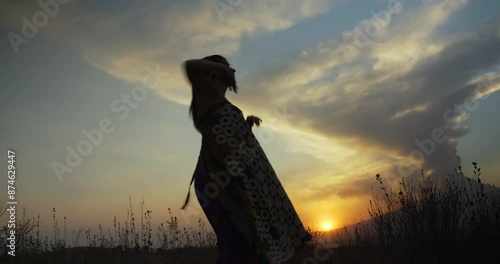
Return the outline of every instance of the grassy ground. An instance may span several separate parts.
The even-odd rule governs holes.
[[[298,251],[288,264],[350,263],[354,264],[403,263],[490,263],[489,258],[497,258],[500,247],[500,190],[495,186],[480,184],[481,169],[474,163],[473,178],[466,178],[458,167],[446,180],[433,179],[423,174],[421,178],[414,181],[402,178],[396,191],[384,184],[382,176],[377,174],[375,180],[378,184],[369,203],[368,210],[372,218],[328,233],[312,232],[314,237],[307,247]],[[16,235],[17,242],[16,257],[9,256],[5,238],[0,239],[0,263],[124,263],[173,263],[178,264],[215,263],[218,255],[215,236],[200,219],[198,230],[180,228],[178,219],[170,213],[170,220],[160,225],[156,234],[152,232],[150,211],[143,212],[142,205],[141,210],[140,226],[135,218],[131,202],[126,222],[121,223],[115,220],[113,224],[114,230],[108,230],[108,236],[101,229],[98,235],[90,235],[90,229],[85,232],[86,247],[70,247],[61,239],[55,209],[53,209],[53,240],[40,236],[39,218],[26,218],[26,211],[17,225]],[[66,221],[64,221],[63,233],[66,233]],[[7,225],[2,230],[7,232]]]
[[[196,247],[174,249],[156,252],[144,252],[132,250],[125,251],[106,248],[95,248],[82,247],[62,249],[54,252],[45,252],[38,254],[19,256],[15,258],[3,256],[0,263],[34,263],[47,264],[60,263],[83,264],[91,263],[128,264],[146,263],[151,264],[185,264],[216,263],[217,255],[217,248],[194,248]],[[487,243],[482,243],[472,247],[463,248],[463,250],[440,260],[426,256],[415,258],[405,255],[398,255],[393,252],[378,251],[374,248],[368,249],[361,247],[344,247],[328,250],[311,247],[299,250],[295,256],[284,264],[311,264],[315,263],[334,264],[394,264],[451,263],[455,264],[466,263],[495,263],[490,260],[497,258],[498,241],[491,241]]]

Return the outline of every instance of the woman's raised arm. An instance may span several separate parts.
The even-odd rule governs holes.
[[[193,83],[202,76],[208,77],[213,72],[221,72],[225,75],[233,71],[229,66],[219,63],[201,59],[194,59],[192,60],[188,60],[184,62],[184,68],[190,82]]]
[[[226,79],[229,85],[233,85],[234,86],[236,82],[234,78],[234,74],[232,74],[236,71],[232,68],[224,64],[202,59],[196,60],[188,60],[184,62],[184,69],[190,82],[193,84],[198,82],[202,77],[212,77],[211,75],[214,73],[221,73],[222,78]]]

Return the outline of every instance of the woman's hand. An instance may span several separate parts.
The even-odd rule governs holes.
[[[247,116],[247,117],[246,121],[249,126],[252,127],[255,123],[258,126],[260,126],[260,123],[263,121],[258,117],[254,116],[250,115],[252,116]]]

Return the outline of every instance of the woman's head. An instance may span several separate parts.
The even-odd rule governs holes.
[[[220,55],[216,54],[208,56],[207,56],[202,59],[207,60],[223,64],[229,66],[227,59]]]
[[[190,115],[192,116],[195,128],[199,131],[200,131],[200,124],[198,118],[199,117],[194,116],[194,113],[198,113],[196,104],[195,97],[200,96],[196,93],[195,89],[192,89],[192,97],[191,104],[189,110]],[[227,59],[220,55],[216,54],[208,56],[207,56],[201,59],[206,60],[208,60],[214,62],[223,64],[227,66],[231,66],[230,65],[227,60]],[[238,88],[236,84],[233,85],[235,86],[229,86],[229,89],[237,93]]]
[[[227,59],[220,55],[216,54],[208,56],[207,56],[202,59],[204,60],[208,60],[214,62],[223,64],[227,66],[231,66],[230,65],[227,60]],[[237,93],[238,89],[237,85],[235,84],[234,86],[230,86],[229,89],[234,92]]]

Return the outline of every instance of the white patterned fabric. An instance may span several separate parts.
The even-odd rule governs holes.
[[[230,103],[226,103],[207,115],[201,122],[202,144],[201,156],[212,181],[217,185],[217,197],[243,237],[250,246],[256,246],[262,259],[266,259],[266,263],[281,263],[291,258],[294,254],[297,248],[303,247],[305,242],[310,240],[311,236],[304,228],[290,200],[263,150],[246,122],[240,109]],[[214,194],[207,192],[209,188],[205,188],[205,195]]]

